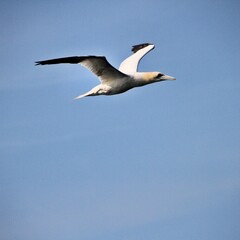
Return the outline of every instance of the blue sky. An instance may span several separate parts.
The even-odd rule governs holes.
[[[0,95],[1,100],[0,137],[0,237],[5,240],[52,240],[57,239],[114,240],[176,240],[238,239],[240,235],[239,223],[240,179],[239,168],[240,153],[239,62],[240,54],[239,1],[228,0],[179,1],[175,0],[123,1],[0,1],[1,48]],[[177,81],[168,81],[132,90],[123,94],[109,97],[101,96],[72,101],[73,98],[89,90],[99,82],[94,75],[79,65],[34,66],[34,61],[58,57],[80,55],[104,55],[117,68],[122,60],[131,54],[131,45],[151,41],[157,47],[141,61],[139,71],[160,71],[176,77]]]

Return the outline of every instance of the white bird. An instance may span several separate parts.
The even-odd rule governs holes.
[[[88,69],[94,73],[99,79],[101,83],[86,93],[79,96],[74,99],[78,99],[89,96],[106,95],[110,95],[119,94],[127,91],[132,88],[137,87],[143,86],[149,84],[166,80],[175,80],[175,78],[164,74],[160,72],[137,72],[138,65],[143,56],[153,49],[154,49],[155,45],[148,43],[136,45],[132,47],[133,54],[122,62],[118,70],[111,65],[104,56],[77,56],[60,58],[40,61],[34,62],[38,65],[58,64],[63,63],[80,64]]]

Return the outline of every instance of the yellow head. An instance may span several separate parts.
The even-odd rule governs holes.
[[[166,75],[160,72],[144,72],[146,73],[141,73],[141,75],[139,77],[146,82],[146,84],[148,83],[152,83],[161,81],[170,80],[175,80],[177,79],[168,75]]]

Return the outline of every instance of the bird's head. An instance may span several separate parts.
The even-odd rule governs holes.
[[[142,86],[144,85],[153,83],[168,80],[175,80],[177,79],[173,77],[162,73],[160,72],[139,72],[134,75],[134,79],[138,81],[136,82],[140,85],[138,86]]]
[[[156,82],[168,80],[175,80],[177,79],[173,77],[162,73],[160,72],[154,72],[152,78],[153,76],[152,81],[155,82]]]

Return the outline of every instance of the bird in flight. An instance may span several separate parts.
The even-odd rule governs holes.
[[[100,84],[90,90],[86,93],[76,97],[75,99],[78,99],[89,96],[108,95],[120,94],[129,90],[135,87],[138,87],[157,82],[168,80],[175,80],[175,78],[160,72],[138,72],[138,65],[143,56],[156,47],[152,44],[148,43],[142,43],[144,44],[133,45],[132,50],[133,54],[127,58],[123,61],[118,70],[110,64],[104,56],[76,56],[59,58],[47,60],[39,61],[35,61],[36,65],[45,65],[65,63],[76,64],[80,64],[85,67],[89,70],[93,72],[100,80]]]

